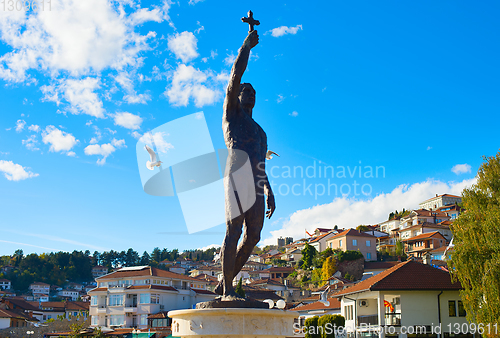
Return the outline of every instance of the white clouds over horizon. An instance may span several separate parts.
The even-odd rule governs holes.
[[[24,180],[30,178],[39,176],[39,174],[25,170],[29,168],[14,163],[11,161],[0,160],[0,170],[9,181],[17,181]]]
[[[457,175],[458,175],[471,172],[471,166],[468,164],[458,164],[452,167],[451,171]]]
[[[266,33],[266,34],[270,33],[273,37],[280,37],[287,34],[292,34],[292,35],[296,34],[299,30],[302,30],[302,25],[298,25],[294,27],[291,27],[283,26],[275,28],[267,32]]]
[[[409,185],[400,185],[388,193],[380,194],[371,199],[361,200],[345,197],[335,198],[331,203],[314,206],[310,208],[296,211],[283,223],[281,229],[270,231],[271,236],[264,239],[259,245],[275,244],[278,237],[292,237],[296,239],[303,238],[306,230],[310,232],[316,228],[332,228],[337,225],[341,228],[354,228],[361,224],[376,224],[386,220],[391,211],[404,209],[417,209],[421,202],[436,194],[448,193],[460,196],[463,189],[470,186],[476,182],[476,177],[458,182],[445,182],[430,180]]]

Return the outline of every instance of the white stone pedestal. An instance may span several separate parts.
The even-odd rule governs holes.
[[[225,308],[217,308],[213,309],[201,309],[169,311],[168,316],[173,319],[171,327],[173,337],[182,337],[219,338],[263,338],[267,337],[280,338],[293,336],[293,323],[298,314],[293,312],[276,309]]]

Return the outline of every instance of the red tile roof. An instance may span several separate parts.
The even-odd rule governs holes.
[[[444,194],[442,195],[436,196],[424,201],[424,202],[421,203],[421,204],[432,200],[439,197],[447,197],[458,198],[462,198],[462,197],[454,195],[448,194]]]
[[[406,241],[404,242],[417,241],[434,237],[440,237],[445,240],[447,239],[439,232],[437,231],[433,232],[427,233],[424,233],[404,240]]]
[[[341,307],[341,302],[337,299],[339,298],[328,298],[329,304],[330,302],[329,306],[327,306],[321,302],[318,301],[313,303],[301,305],[296,307],[292,309],[289,310],[292,311],[300,311],[321,310],[325,310],[340,309]]]
[[[365,291],[400,290],[458,290],[462,289],[460,282],[452,283],[451,278],[449,273],[425,264],[410,260],[399,264],[374,276],[362,281],[355,285],[339,292],[334,296],[346,295]]]
[[[106,275],[97,278],[95,279],[101,281],[103,280],[120,278],[133,277],[148,277],[152,276],[178,279],[194,281],[200,281],[194,278],[184,275],[179,274],[169,271],[162,270],[154,267],[147,266],[137,270],[130,270],[126,269],[126,270],[121,269]]]
[[[351,236],[363,237],[372,238],[377,238],[374,236],[369,234],[363,233],[360,232],[354,229],[348,229],[330,238],[329,241],[337,238]]]
[[[364,269],[388,269],[400,263],[402,262],[395,261],[377,262],[366,262],[365,260],[364,265]]]
[[[192,288],[192,289],[195,293],[202,294],[217,295],[213,292],[208,290],[198,289]]]

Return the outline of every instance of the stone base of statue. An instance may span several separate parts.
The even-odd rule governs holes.
[[[171,327],[173,337],[193,337],[198,336],[201,338],[218,337],[225,338],[234,337],[242,338],[271,337],[276,338],[293,336],[293,326],[294,320],[297,316],[297,313],[275,309],[233,308],[211,308],[207,309],[177,310],[168,312],[168,316],[173,319]]]

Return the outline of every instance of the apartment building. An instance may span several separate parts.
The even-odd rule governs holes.
[[[446,205],[450,205],[460,203],[462,202],[462,198],[459,196],[447,194],[439,195],[436,194],[436,196],[423,202],[419,203],[420,208],[422,209],[431,210],[435,210],[441,207]]]
[[[97,287],[87,293],[91,296],[90,311],[92,327],[129,328],[135,327],[146,328],[148,324],[148,316],[162,312],[180,309],[191,309],[197,303],[214,299],[217,295],[207,289],[207,281],[201,280],[148,266],[138,266],[120,269],[107,275],[96,278]]]
[[[327,247],[328,247],[334,250],[337,249],[341,249],[342,251],[353,250],[359,250],[363,255],[366,261],[377,260],[376,245],[376,237],[372,235],[360,232],[354,229],[348,229],[334,236],[327,240]]]

